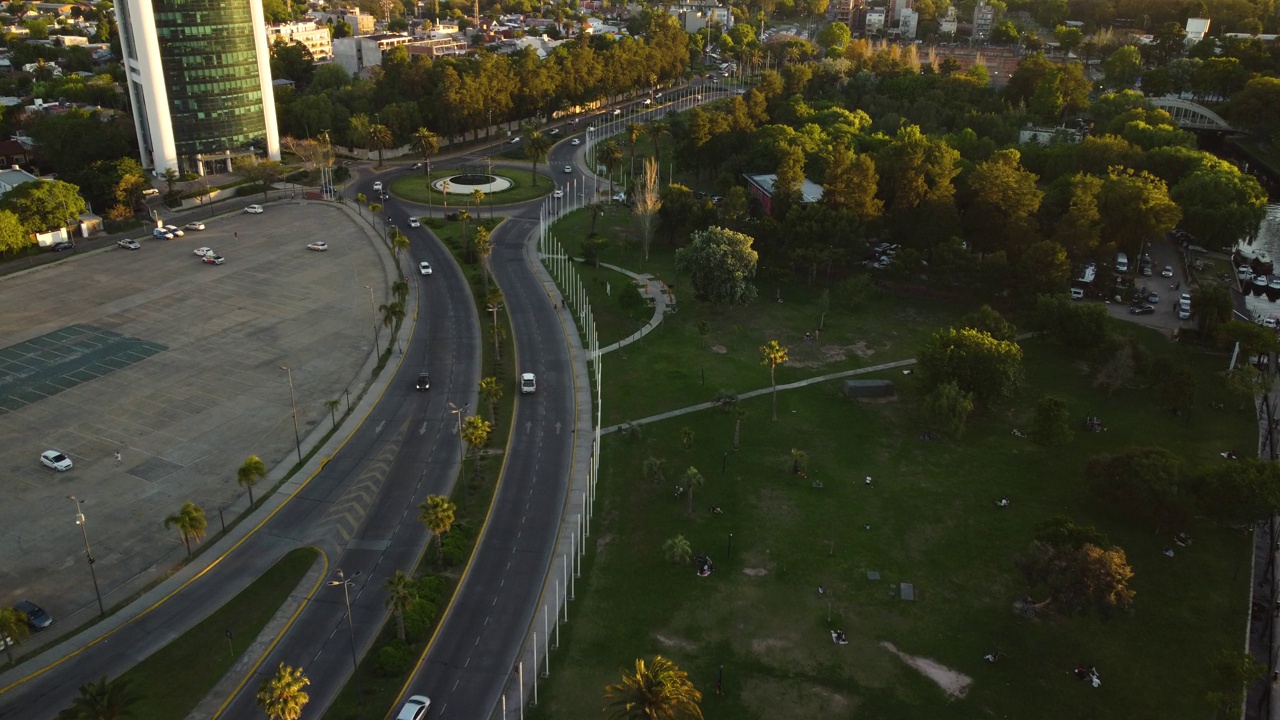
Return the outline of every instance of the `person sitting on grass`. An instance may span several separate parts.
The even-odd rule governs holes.
[[[714,515],[722,515],[724,510],[718,506],[713,505],[711,508],[711,513]]]
[[[1009,499],[1005,496],[1002,495],[1001,499],[995,503],[999,507],[1009,507],[1010,503]]]

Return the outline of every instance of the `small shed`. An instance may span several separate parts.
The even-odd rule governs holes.
[[[870,380],[845,380],[843,386],[846,397],[853,400],[868,402],[892,400],[896,398],[896,389],[892,380],[872,379]]]

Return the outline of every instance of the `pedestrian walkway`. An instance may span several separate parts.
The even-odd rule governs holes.
[[[624,339],[597,350],[597,357],[638,341],[655,329],[662,321],[667,312],[676,312],[675,297],[666,284],[647,273],[639,274],[611,264],[601,263],[600,266],[626,275],[632,279],[649,305],[654,309],[653,315],[647,324],[638,331]]]
[[[917,362],[916,358],[911,358],[857,369],[828,374],[777,386],[779,391],[799,388],[833,380],[912,366]],[[619,430],[626,426],[643,425],[717,407],[721,404],[717,401],[711,401],[687,407],[603,428],[601,434],[608,434]],[[772,392],[771,386],[742,393],[737,396],[739,400],[755,397]]]

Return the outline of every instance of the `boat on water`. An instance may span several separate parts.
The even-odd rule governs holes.
[[[1273,276],[1268,286],[1268,290],[1276,291],[1280,292],[1280,276]]]
[[[1273,262],[1266,251],[1258,248],[1255,252],[1255,262],[1264,266],[1270,266]]]
[[[1259,321],[1261,326],[1270,329],[1275,329],[1280,328],[1280,319],[1273,315]]]
[[[1237,270],[1237,278],[1242,281],[1251,281],[1254,275],[1253,269],[1246,265],[1242,265]]]
[[[1255,276],[1252,281],[1253,285],[1258,288],[1266,288],[1268,285],[1268,279],[1266,275],[1260,275]]]

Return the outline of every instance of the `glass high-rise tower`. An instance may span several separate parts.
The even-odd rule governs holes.
[[[255,152],[279,160],[279,145],[262,0],[118,0],[115,4],[128,87],[144,167],[158,174],[170,168],[202,174],[229,171],[232,159]]]

